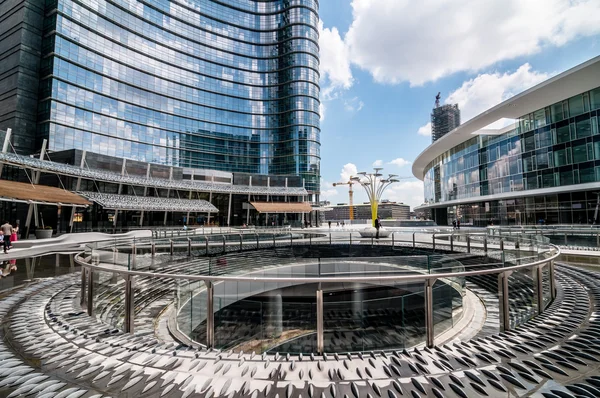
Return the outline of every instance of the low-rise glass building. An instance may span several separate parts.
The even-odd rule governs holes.
[[[491,224],[512,225],[535,224],[591,224],[600,222],[600,56],[550,79],[496,106],[458,127],[422,152],[413,164],[413,174],[424,181],[425,203],[416,210],[428,210],[439,225],[449,225],[455,218],[465,225],[485,226]],[[501,129],[490,129],[485,127],[502,119],[511,119],[512,123]]]

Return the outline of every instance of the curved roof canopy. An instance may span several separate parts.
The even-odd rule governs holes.
[[[412,171],[415,177],[423,181],[426,166],[434,159],[447,151],[469,139],[475,134],[489,134],[495,131],[482,129],[503,118],[516,119],[552,104],[600,86],[600,55],[539,84],[499,104],[462,124],[426,148],[413,162]],[[496,131],[497,134],[504,131]]]

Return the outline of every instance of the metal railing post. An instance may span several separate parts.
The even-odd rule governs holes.
[[[259,237],[258,233],[255,232],[256,241],[257,249],[259,249]]]
[[[502,331],[509,331],[510,329],[509,297],[509,291],[508,278],[512,272],[503,272],[498,275],[498,293],[500,309],[500,320]]]
[[[454,251],[453,238],[453,234],[451,234],[450,237],[450,251],[452,252]]]
[[[127,333],[134,333],[134,317],[135,319],[134,311],[135,307],[134,300],[134,276],[127,274],[125,277],[125,303],[124,326],[124,331]]]
[[[484,253],[486,253],[486,255],[488,251],[487,242],[487,237],[484,237],[483,241],[484,247]]]
[[[544,311],[543,292],[543,269],[544,265],[534,267],[534,271],[537,277],[536,284],[537,296],[538,304],[537,308],[539,314],[540,314]]]
[[[207,340],[206,342],[207,348],[214,348],[215,341],[214,340],[214,284],[210,281],[205,281],[206,286],[207,298],[207,309],[206,334]]]
[[[316,292],[316,306],[317,328],[317,352],[322,355],[324,351],[324,338],[323,305],[323,293],[320,284]]]
[[[550,287],[551,297],[553,301],[556,297],[556,286],[555,275],[554,262],[553,260],[549,262],[549,273]]]
[[[239,234],[240,242],[240,251],[243,251],[243,235],[241,234]]]
[[[329,234],[329,243],[331,246],[332,242],[331,231]]]
[[[221,252],[226,253],[226,239],[225,235],[222,235],[223,245],[223,251]]]
[[[151,256],[154,257],[156,253],[156,245],[154,241],[151,244]]]
[[[566,246],[568,243],[567,237],[567,233],[565,231],[564,236],[564,245]]]
[[[416,247],[416,232],[413,232],[412,237],[412,239],[413,249],[417,248]]]
[[[467,253],[471,253],[471,242],[470,235],[467,235]]]
[[[433,284],[435,283],[435,279],[427,279],[424,286],[425,292],[425,304],[425,312],[426,342],[426,346],[430,348],[434,347],[434,335],[433,312],[433,297],[432,292]]]
[[[502,239],[500,239],[500,250],[503,251],[504,249],[504,240]]]
[[[395,244],[394,239],[394,232],[391,233],[392,241],[392,250],[394,247],[394,242]]]
[[[432,236],[432,250],[435,251],[435,232]]]
[[[276,245],[276,237],[275,233],[271,234],[273,235],[273,247],[277,246]]]
[[[205,240],[205,250],[207,256],[209,253],[209,240],[207,236],[206,235],[204,236]]]
[[[82,267],[81,270],[81,276],[80,297],[80,305],[82,309],[84,308],[86,301],[86,283],[88,268],[86,267]]]
[[[293,246],[293,236],[291,232],[290,235],[290,246]]]
[[[91,267],[88,270],[88,274],[87,301],[87,312],[88,316],[92,316],[93,314],[93,281],[94,273]]]
[[[170,241],[170,255],[173,256],[174,254],[174,246],[173,241],[172,239],[168,240]]]
[[[192,242],[190,238],[187,238],[188,242],[188,257],[191,257],[192,253]]]
[[[136,255],[137,253],[135,241],[132,245],[132,259],[131,266],[132,269],[136,269]]]

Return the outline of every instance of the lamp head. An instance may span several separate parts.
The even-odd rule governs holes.
[[[368,173],[364,172],[359,172],[356,174],[364,176]]]

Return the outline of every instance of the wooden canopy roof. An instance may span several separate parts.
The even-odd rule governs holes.
[[[68,206],[85,207],[92,204],[88,200],[78,195],[66,190],[58,188],[41,185],[35,185],[31,184],[5,180],[0,180],[0,200],[8,201],[29,202],[40,204],[61,205]]]
[[[309,213],[313,210],[310,204],[306,202],[281,202],[277,203],[269,202],[249,202],[258,212],[263,213]]]

